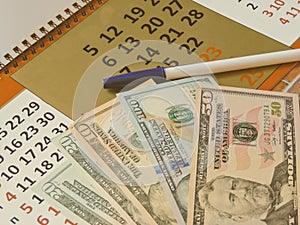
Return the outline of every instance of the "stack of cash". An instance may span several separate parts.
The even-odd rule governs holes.
[[[115,99],[83,115],[64,133],[51,140],[64,155],[65,159],[58,169],[41,182],[33,189],[53,203],[62,206],[86,224],[135,224],[139,225],[188,224],[215,225],[228,224],[298,224],[297,180],[299,176],[297,148],[299,148],[299,107],[298,96],[293,94],[218,86],[213,76],[206,75],[158,84],[149,81],[134,89],[119,93]]]

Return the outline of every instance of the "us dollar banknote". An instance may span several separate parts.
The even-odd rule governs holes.
[[[95,189],[101,190],[106,192],[115,203],[114,207],[120,211],[125,212],[127,216],[123,216],[128,223],[126,224],[136,224],[140,225],[147,224],[155,224],[155,223],[148,214],[144,212],[146,210],[140,207],[136,202],[132,201],[131,196],[127,196],[122,189],[123,184],[118,184],[110,175],[103,171],[101,167],[97,166],[91,159],[87,157],[86,153],[86,149],[84,149],[70,131],[66,131],[66,132],[51,140],[58,148],[72,163],[77,165],[83,169],[86,173],[86,176],[90,177],[97,185],[94,184]]]
[[[90,112],[85,114],[78,120],[74,124],[72,131],[79,135],[77,138],[85,148],[85,154],[99,166],[104,169],[105,173],[110,175],[111,180],[119,185],[127,195],[139,205],[143,207],[145,211],[143,217],[148,214],[152,219],[151,224],[176,224],[176,219],[169,203],[158,179],[152,163],[140,142],[135,130],[117,99],[115,99],[101,106]],[[156,84],[148,81],[139,86],[138,88]]]
[[[86,179],[86,175],[79,170],[69,162],[66,159],[62,165],[37,184],[32,190],[50,201],[59,208],[62,206],[77,216],[81,219],[80,224],[84,221],[88,224],[103,224],[107,225],[120,224],[129,224],[117,209],[105,198],[108,196],[93,188],[90,182]]]
[[[183,184],[187,182],[186,176],[190,175],[190,161],[193,150],[193,137],[194,121],[196,117],[195,106],[196,86],[201,85],[217,86],[217,84],[212,76],[202,76],[202,77],[182,79],[178,81],[174,81],[118,94],[118,98],[129,117],[140,141],[155,170],[155,172],[170,203],[176,218],[178,224],[185,224],[187,215],[188,189],[182,190]]]
[[[197,109],[199,116],[196,124],[198,132],[197,148],[193,156],[192,171],[190,177],[190,184],[188,215],[188,225],[243,224],[299,224],[298,204],[297,200],[299,172],[299,107],[297,95],[275,92],[223,87],[217,89],[204,87],[197,92]]]
[[[99,167],[103,168],[106,174],[110,174],[111,182],[118,184],[121,189],[129,196],[136,201],[137,204],[144,208],[146,215],[149,214],[153,221],[150,223],[162,224],[160,225],[176,223],[176,219],[169,203],[159,182],[154,168],[147,154],[143,149],[137,135],[126,114],[116,99],[109,102],[97,108],[90,113],[85,114],[81,119],[74,124],[74,128],[81,137],[79,140],[83,139],[82,144],[85,148],[85,154]]]

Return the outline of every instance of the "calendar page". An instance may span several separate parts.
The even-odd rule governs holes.
[[[83,113],[92,109],[114,98],[117,91],[102,89],[102,79],[113,75],[156,67],[158,62],[165,67],[197,62],[209,61],[290,49],[289,47],[246,26],[225,17],[193,1],[177,0],[149,0],[145,1],[137,0],[126,1],[122,0],[109,0],[80,23],[50,46],[13,74],[12,78],[68,116],[75,119]],[[271,66],[243,71],[235,71],[231,73],[221,73],[216,75],[217,80],[220,85],[235,86],[249,88],[257,88],[277,67]],[[172,54],[160,46],[143,44],[151,41],[172,46],[177,50],[177,54]],[[91,108],[89,104],[92,89],[100,95]],[[195,56],[196,61],[188,61],[187,56]],[[74,96],[82,96],[82,101],[74,101]],[[78,113],[74,114],[74,108],[79,109]]]
[[[1,224],[9,225],[12,224],[20,225],[39,224],[43,225],[58,224],[66,224],[70,225],[75,224],[80,221],[80,219],[62,209],[49,205],[45,199],[33,192],[32,187],[45,177],[59,165],[64,162],[65,158],[50,141],[50,139],[65,131],[72,120],[67,117],[43,101],[28,90],[23,90],[14,98],[0,109],[0,210]]]
[[[300,25],[300,0],[295,0],[288,1],[284,0],[268,0],[264,1],[254,0],[227,0],[222,4],[217,0],[194,0],[194,1],[231,19],[255,30],[284,44],[291,46],[300,36],[299,23]]]

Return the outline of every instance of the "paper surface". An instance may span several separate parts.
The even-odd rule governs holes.
[[[61,23],[55,18],[59,13],[65,18],[69,16],[63,11],[67,8],[70,8],[73,12],[76,9],[71,5],[76,1],[72,0],[67,0],[61,1],[57,0],[53,1],[37,0],[29,0],[25,2],[13,0],[9,1],[2,1],[1,4],[2,12],[0,15],[1,32],[0,33],[0,61],[5,64],[9,62],[2,57],[7,53],[11,54],[14,58],[17,54],[12,50],[15,46],[19,46],[22,51],[26,48],[21,44],[23,40],[27,39],[31,43],[36,42],[29,36],[34,33],[41,37],[45,35],[38,30],[43,27],[49,30],[54,29],[47,24],[51,20],[57,23]]]
[[[290,47],[300,36],[299,23],[300,25],[300,1],[298,0],[285,1],[281,0],[270,0],[262,1],[254,0],[250,1],[234,0],[229,0],[224,4],[220,4],[220,2],[216,0],[194,0],[194,1],[219,13],[235,21],[253,29]]]
[[[64,131],[72,121],[36,96],[27,90],[23,90],[13,99],[0,110],[0,147],[2,150],[0,154],[0,194],[1,198],[0,209],[0,213],[3,225],[12,223],[19,224],[36,224],[39,220],[48,221],[59,224],[68,219],[72,220],[68,215],[61,213],[55,214],[54,210],[61,210],[55,207],[51,209],[52,205],[47,203],[44,198],[34,193],[31,189],[38,181],[45,177],[64,160],[64,157],[50,141],[51,138]]]
[[[141,1],[135,0],[128,3],[121,0],[109,0],[93,13],[39,55],[13,74],[13,78],[39,96],[48,103],[52,105],[70,117],[76,118],[80,115],[113,98],[116,92],[101,89],[102,79],[117,73],[122,73],[139,69],[152,68],[158,65],[169,66],[180,64],[211,60],[255,54],[288,49],[287,46],[224,17],[192,1],[154,1]],[[263,69],[259,68],[249,71],[242,71],[235,73],[221,74],[217,76],[219,84],[255,88],[267,78],[277,66],[271,66]],[[177,51],[176,55],[164,50],[169,41]],[[156,40],[163,45],[152,45],[148,43],[142,44],[146,40]],[[83,98],[78,105],[74,105],[79,95]],[[89,102],[85,99],[91,99],[91,94],[97,100]],[[79,111],[74,115],[74,109]]]

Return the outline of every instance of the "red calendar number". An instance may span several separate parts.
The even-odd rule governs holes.
[[[25,204],[27,203],[24,203],[19,207],[28,214],[30,214],[32,212],[33,208],[31,206],[27,205]]]
[[[221,49],[217,49],[214,47],[211,47],[207,48],[205,53],[199,55],[199,58],[203,60],[204,61],[209,62],[207,61],[212,61],[216,60],[222,56],[222,51]]]
[[[264,71],[262,70],[250,70],[248,73],[241,76],[240,81],[244,81],[244,80],[248,83],[250,87],[254,87],[261,78],[263,78],[264,74]]]
[[[44,218],[41,214],[37,219],[38,224],[43,225],[48,225],[49,223],[49,219],[45,217]]]
[[[68,219],[66,219],[65,222],[65,224],[76,225],[78,225],[78,223],[76,223],[78,222],[74,223]]]
[[[9,202],[15,199],[17,199],[16,195],[15,195],[10,192],[6,192],[6,197]]]

